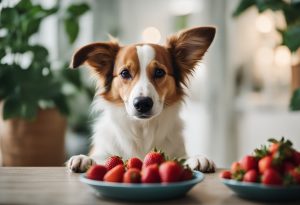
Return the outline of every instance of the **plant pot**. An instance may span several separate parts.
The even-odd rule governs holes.
[[[292,66],[292,91],[293,91],[300,87],[300,63],[297,64]]]
[[[0,106],[0,146],[2,158],[2,166],[62,166],[65,160],[65,153],[64,138],[67,125],[66,118],[59,113],[57,109],[52,109],[40,110],[37,115],[35,120],[29,121],[22,119],[10,119],[3,122],[2,115],[2,109]]]

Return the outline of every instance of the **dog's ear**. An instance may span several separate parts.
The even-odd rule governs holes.
[[[212,42],[214,38],[216,29],[213,27],[198,27],[183,31],[177,34],[170,37],[167,41],[167,47],[172,57],[173,64],[175,68],[175,76],[178,81],[186,85],[188,76],[192,73],[195,66],[202,58]]]
[[[104,43],[100,42],[98,43],[93,43],[82,47],[74,53],[70,66],[72,68],[76,68],[83,64],[86,64],[93,69],[96,73],[100,75],[100,77],[109,77],[110,73],[112,76],[112,73],[114,65],[115,58],[120,48],[117,42],[106,42]]]

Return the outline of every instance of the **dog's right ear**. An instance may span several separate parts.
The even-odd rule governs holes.
[[[81,48],[74,53],[70,66],[72,68],[76,68],[83,64],[86,64],[94,70],[103,77],[109,77],[106,75],[108,75],[113,72],[112,71],[114,66],[114,62],[117,54],[120,48],[117,42],[109,42],[105,43],[99,42],[100,43],[95,43],[89,44]]]

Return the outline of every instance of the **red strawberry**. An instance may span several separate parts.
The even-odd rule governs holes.
[[[104,177],[104,181],[109,182],[122,182],[123,178],[123,173],[124,175],[125,170],[124,166],[121,164],[120,164],[116,166],[107,172]]]
[[[241,166],[242,165],[238,162],[233,162],[231,168],[231,172],[234,173],[242,169]]]
[[[178,163],[174,161],[166,161],[161,164],[159,168],[159,172],[161,179],[161,181],[166,183],[175,182],[179,181],[182,174],[183,170],[182,166]]]
[[[296,166],[300,166],[300,152],[294,151],[293,154],[293,161]]]
[[[149,153],[145,156],[143,163],[143,167],[146,167],[152,164],[156,164],[160,165],[161,163],[165,161],[164,155],[162,153],[154,151],[153,151]]]
[[[141,175],[142,173],[142,177],[141,179],[142,183],[159,183],[160,181],[159,169],[157,164],[153,164],[151,165],[150,165],[144,168],[143,169]]]
[[[267,169],[272,168],[272,157],[270,156],[267,156],[263,157],[263,158],[259,160],[258,165],[259,171],[261,174],[264,173]]]
[[[285,173],[289,173],[289,171],[293,170],[295,167],[293,163],[287,161],[283,163],[282,168],[283,172]]]
[[[298,168],[295,168],[289,172],[292,177],[293,177],[294,181],[298,184],[300,184],[300,167],[296,167]]]
[[[123,177],[123,182],[126,183],[140,183],[141,181],[141,174],[139,169],[133,168],[129,168],[125,173]]]
[[[122,165],[124,164],[122,160],[119,156],[112,156],[108,158],[105,163],[105,167],[106,167],[108,171],[112,169],[113,168],[118,165]]]
[[[96,180],[102,181],[105,174],[106,174],[107,170],[105,166],[101,165],[94,165],[92,166],[88,169],[88,170],[86,174],[87,178],[91,179]]]
[[[191,180],[193,178],[193,174],[192,170],[188,167],[184,169],[180,178],[180,181],[184,181]]]
[[[269,152],[272,154],[276,153],[278,150],[280,146],[280,144],[278,143],[271,143],[269,147]]]
[[[126,167],[127,169],[134,168],[141,170],[142,168],[143,162],[138,158],[134,157],[129,159],[128,160],[126,164]]]
[[[247,171],[244,176],[243,179],[244,182],[257,182],[259,174],[258,173],[255,169],[253,169],[248,171]]]
[[[275,169],[269,168],[267,169],[263,172],[262,179],[262,183],[266,185],[282,185],[282,179],[280,175]]]
[[[221,177],[219,178],[230,179],[231,179],[231,172],[229,171],[222,171],[219,176]]]
[[[257,161],[255,157],[247,155],[247,156],[244,157],[241,161],[241,165],[242,169],[244,169],[246,171],[253,170],[251,169],[256,169],[257,167]]]

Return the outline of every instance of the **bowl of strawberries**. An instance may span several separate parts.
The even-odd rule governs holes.
[[[185,195],[192,187],[203,180],[204,176],[201,172],[193,171],[187,166],[183,165],[183,160],[168,160],[162,152],[155,150],[147,154],[143,160],[136,157],[133,157],[124,162],[120,156],[110,156],[103,165],[98,164],[90,167],[86,173],[80,176],[80,180],[84,183],[92,187],[96,192],[96,194],[102,197],[130,201],[150,201],[163,200],[181,197]]]
[[[231,170],[226,170],[220,173],[221,178],[223,183],[236,193],[240,197],[252,200],[267,201],[281,201],[300,200],[300,152],[293,148],[291,141],[281,138],[281,140],[269,139],[269,145],[264,145],[259,148],[254,150],[254,154],[250,155],[247,155],[237,162],[233,162],[231,166]]]

